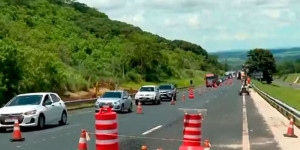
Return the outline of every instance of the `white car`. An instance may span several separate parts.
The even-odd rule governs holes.
[[[30,127],[35,126],[41,129],[45,127],[45,125],[54,124],[58,124],[62,125],[66,124],[67,120],[67,109],[64,103],[59,96],[55,93],[31,93],[25,94],[17,95],[7,103],[4,107],[0,109],[0,128],[9,128],[14,126],[14,120],[18,120],[21,127]]]
[[[142,86],[138,92],[136,93],[135,98],[135,102],[137,106],[140,101],[143,105],[144,102],[151,102],[155,104],[160,104],[161,102],[159,91],[159,88],[156,86],[152,85],[148,85],[146,86]]]

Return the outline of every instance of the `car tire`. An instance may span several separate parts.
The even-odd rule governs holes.
[[[40,115],[38,118],[38,123],[37,128],[39,129],[43,129],[45,126],[45,119],[44,115]]]
[[[129,114],[131,111],[132,113],[132,106],[133,108],[132,104],[133,103],[131,103],[128,109]]]
[[[138,105],[139,101],[138,102],[136,99],[135,104]]]
[[[67,122],[67,113],[64,111],[63,111],[61,116],[61,120],[59,122],[60,125],[65,125]]]
[[[124,105],[122,103],[120,113],[124,113]]]
[[[159,98],[155,100],[155,104],[158,105],[160,104],[160,98]]]

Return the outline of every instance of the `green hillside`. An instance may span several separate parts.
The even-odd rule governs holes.
[[[279,79],[281,79],[281,80],[289,83],[293,83],[298,79],[296,78],[300,77],[300,73],[290,73],[292,74],[287,74],[281,75]],[[300,83],[300,80],[298,80],[297,83]]]
[[[195,70],[218,72],[221,67],[216,58],[208,55],[206,51],[199,46],[191,43],[179,40],[171,41],[153,34],[143,31],[139,28],[122,22],[110,20],[107,15],[87,6],[86,5],[68,0],[0,0],[0,93],[0,104],[7,101],[14,95],[18,93],[45,91],[53,91],[61,94],[67,91],[71,91],[86,90],[94,85],[95,81],[112,81],[119,84],[133,82],[137,83],[142,82],[160,82],[169,79],[182,79],[195,77]]]

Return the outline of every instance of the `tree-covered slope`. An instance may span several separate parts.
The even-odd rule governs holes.
[[[214,57],[208,56],[207,52],[199,46],[185,41],[171,41],[153,34],[143,31],[139,28],[122,22],[110,20],[107,15],[85,5],[77,2],[58,0],[0,0],[0,94],[0,103],[6,101],[14,95],[18,93],[42,91],[52,91],[61,93],[65,91],[74,91],[88,89],[97,81],[102,80],[110,80],[121,83],[131,81],[137,82],[144,81],[160,81],[169,78],[183,78],[184,72],[194,70],[205,70],[218,71],[221,67]]]

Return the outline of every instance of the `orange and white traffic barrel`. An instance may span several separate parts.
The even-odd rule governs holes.
[[[99,112],[95,114],[95,119],[96,119],[95,123],[96,135],[96,150],[119,150],[118,131],[118,127],[117,116],[116,112],[114,112],[110,109],[112,108],[101,108]]]
[[[200,114],[189,114],[185,113],[184,118],[184,128],[183,132],[184,136],[183,139],[183,143],[179,150],[191,150],[189,149],[198,150],[203,150],[203,147],[201,147],[201,143],[202,135],[201,130],[202,132],[202,115]]]

